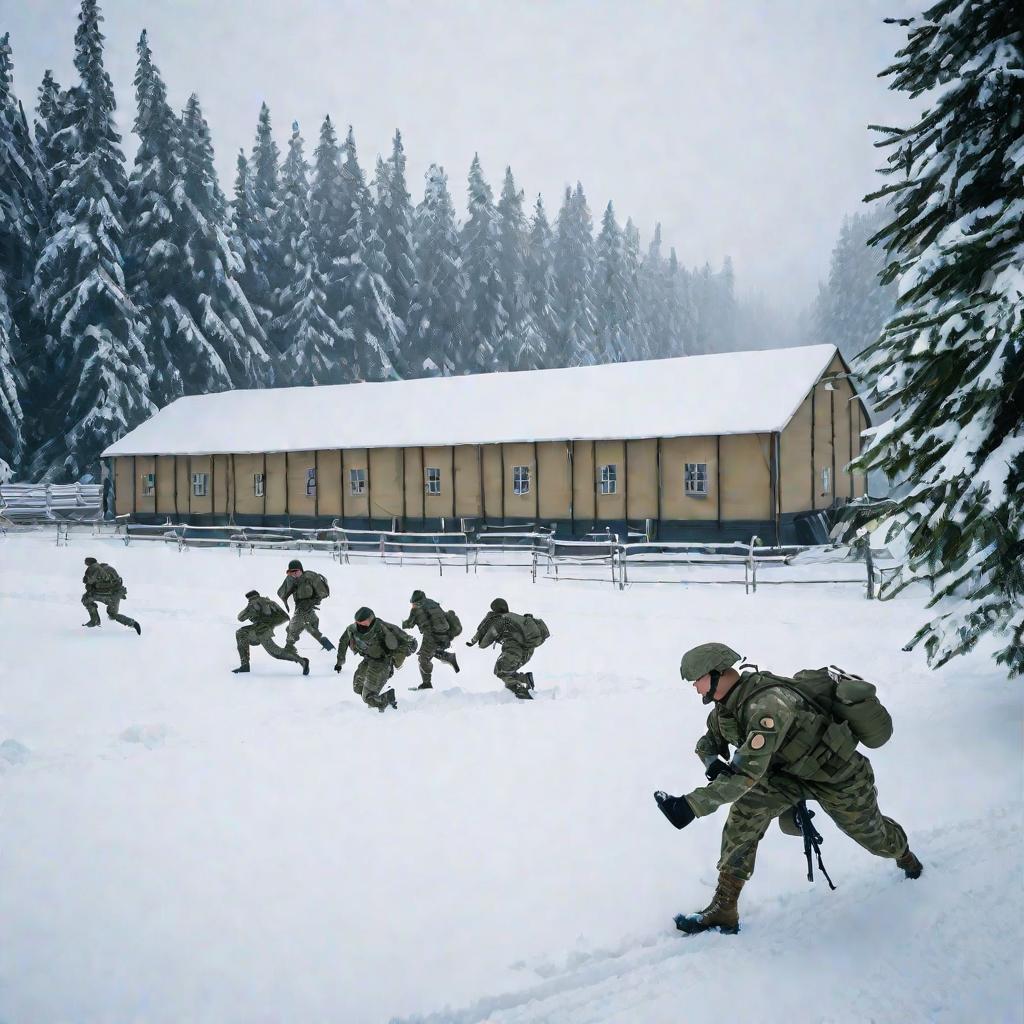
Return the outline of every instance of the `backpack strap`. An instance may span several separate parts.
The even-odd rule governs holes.
[[[781,681],[768,683],[754,688],[742,701],[738,710],[744,713],[749,702],[762,693],[772,689],[786,689],[800,697],[828,721],[832,721],[834,717],[831,710],[826,709],[813,697],[792,683]]]

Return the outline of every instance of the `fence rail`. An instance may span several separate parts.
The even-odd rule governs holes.
[[[100,484],[29,484],[7,483],[0,486],[0,528],[58,522],[67,523],[91,523],[99,520],[102,513],[102,488]]]

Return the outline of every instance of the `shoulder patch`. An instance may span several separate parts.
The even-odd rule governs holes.
[[[765,744],[766,740],[763,734],[758,733],[753,736],[750,741],[750,747],[754,750],[760,750]]]
[[[774,728],[775,724],[774,719],[768,716],[761,717],[760,724],[763,728],[770,729]]]

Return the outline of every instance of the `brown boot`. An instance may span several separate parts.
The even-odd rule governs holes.
[[[899,857],[896,859],[896,863],[899,868],[903,870],[907,878],[912,879],[916,879],[921,876],[923,869],[923,865],[909,848]]]
[[[724,934],[736,934],[739,930],[737,900],[746,881],[721,871],[715,892],[708,906],[698,913],[687,915],[676,915],[675,920],[676,928],[687,934],[694,934],[718,928]]]

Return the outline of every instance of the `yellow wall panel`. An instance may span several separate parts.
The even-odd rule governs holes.
[[[369,514],[369,494],[365,491],[360,495],[352,494],[350,471],[354,469],[362,469],[366,475],[368,489],[372,489],[373,485],[372,477],[369,472],[368,454],[366,449],[350,449],[342,452],[343,474],[345,483],[344,510],[346,518],[366,518]]]
[[[594,474],[597,512],[596,519],[600,521],[625,519],[625,442],[616,440],[596,442],[595,450],[596,462]],[[614,494],[601,494],[600,489],[601,466],[613,464],[616,468],[616,489]]]
[[[770,434],[754,435],[723,435],[720,443],[721,512],[723,520],[740,520],[771,519],[770,474],[769,470]]]
[[[590,441],[577,441],[572,444],[573,478],[573,513],[575,519],[587,521],[595,519],[595,462],[594,457],[595,443]]]
[[[370,514],[373,519],[390,520],[395,517],[401,517],[403,513],[402,449],[396,448],[369,449],[367,454],[370,470]]]
[[[781,509],[782,513],[794,513],[810,510],[812,506],[811,425],[812,396],[808,395],[782,433],[780,449]]]
[[[658,515],[658,473],[657,454],[658,448],[656,439],[643,439],[626,441],[626,456],[627,471],[625,503],[626,517],[631,520],[656,519]]]
[[[480,449],[478,445],[461,445],[454,448],[455,474],[455,516],[476,518],[482,516],[482,504]]]
[[[424,473],[421,486],[424,495],[425,517],[430,518],[454,517],[454,501],[453,450],[450,446],[424,447]],[[431,468],[440,469],[440,495],[431,495],[426,493],[426,470]]]
[[[266,514],[274,516],[284,515],[287,510],[287,495],[285,474],[286,462],[284,453],[266,453],[266,479],[265,484]]]
[[[717,439],[713,435],[700,437],[666,438],[661,440],[661,518],[668,521],[713,521],[718,519],[717,468]],[[685,490],[685,463],[704,463],[707,467],[707,496],[686,495]]]
[[[571,467],[569,461],[569,450],[567,442],[541,442],[537,446],[536,484],[539,504],[538,517],[542,522],[569,519],[572,490]]]
[[[133,499],[133,478],[132,459],[129,455],[114,458],[115,515],[130,514],[134,512]]]
[[[537,513],[537,500],[536,469],[533,445],[526,443],[512,443],[503,445],[504,453],[504,483],[505,509],[504,513],[505,517],[535,520]],[[525,494],[514,494],[514,470],[515,466],[524,466],[528,469],[530,481],[529,491]]]

